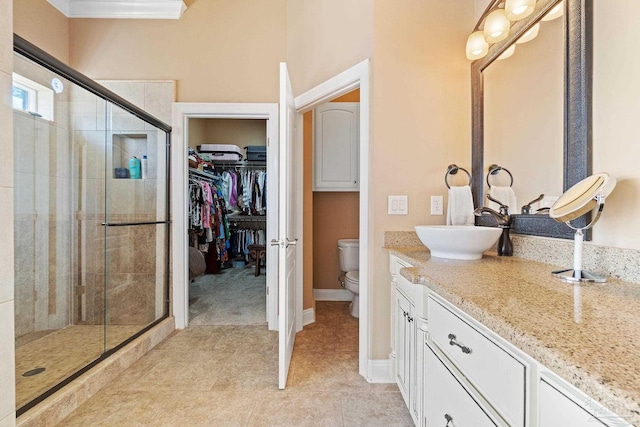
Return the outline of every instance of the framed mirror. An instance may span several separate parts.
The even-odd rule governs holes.
[[[514,165],[512,172],[519,205],[511,211],[513,218],[512,229],[513,233],[572,239],[574,230],[553,220],[546,214],[520,214],[520,207],[543,193],[549,196],[558,196],[575,184],[591,174],[591,41],[592,12],[589,0],[538,0],[532,14],[526,18],[512,23],[509,35],[506,39],[491,46],[486,56],[472,63],[472,174],[474,202],[476,206],[486,206],[486,179],[489,164],[498,164],[507,169]],[[539,22],[539,39],[518,45],[513,56],[502,60],[497,60],[526,33]],[[564,16],[553,21],[540,22],[557,5],[564,6]],[[491,218],[477,217],[477,225],[495,225]],[[590,218],[581,218],[578,226],[585,225]]]

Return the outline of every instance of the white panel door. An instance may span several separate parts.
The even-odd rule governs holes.
[[[280,127],[279,150],[279,207],[278,240],[270,242],[279,246],[278,266],[279,356],[279,389],[285,389],[295,339],[296,327],[296,285],[295,280],[296,274],[297,239],[295,238],[296,226],[294,191],[294,142],[296,113],[291,85],[286,64],[280,63],[280,98],[279,115]]]

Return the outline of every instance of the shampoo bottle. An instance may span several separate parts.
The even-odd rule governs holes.
[[[129,165],[128,163],[130,174],[130,178],[133,179],[140,179],[141,177],[141,169],[140,160],[136,157],[134,156],[129,159]]]
[[[141,175],[142,179],[144,179],[148,178],[148,162],[147,155],[143,155],[143,157],[141,161]]]

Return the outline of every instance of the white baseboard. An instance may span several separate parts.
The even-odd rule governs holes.
[[[315,289],[313,290],[315,301],[352,301],[353,297],[352,293],[346,289]]]
[[[311,308],[303,310],[303,326],[305,326],[315,322],[315,313],[313,308]]]
[[[391,361],[388,359],[378,359],[374,360],[368,360],[368,376],[367,380],[371,383],[394,383],[395,381],[391,374]]]

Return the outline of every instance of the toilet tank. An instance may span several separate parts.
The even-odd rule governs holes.
[[[340,270],[344,272],[359,270],[359,239],[338,239],[338,249],[340,265]]]

